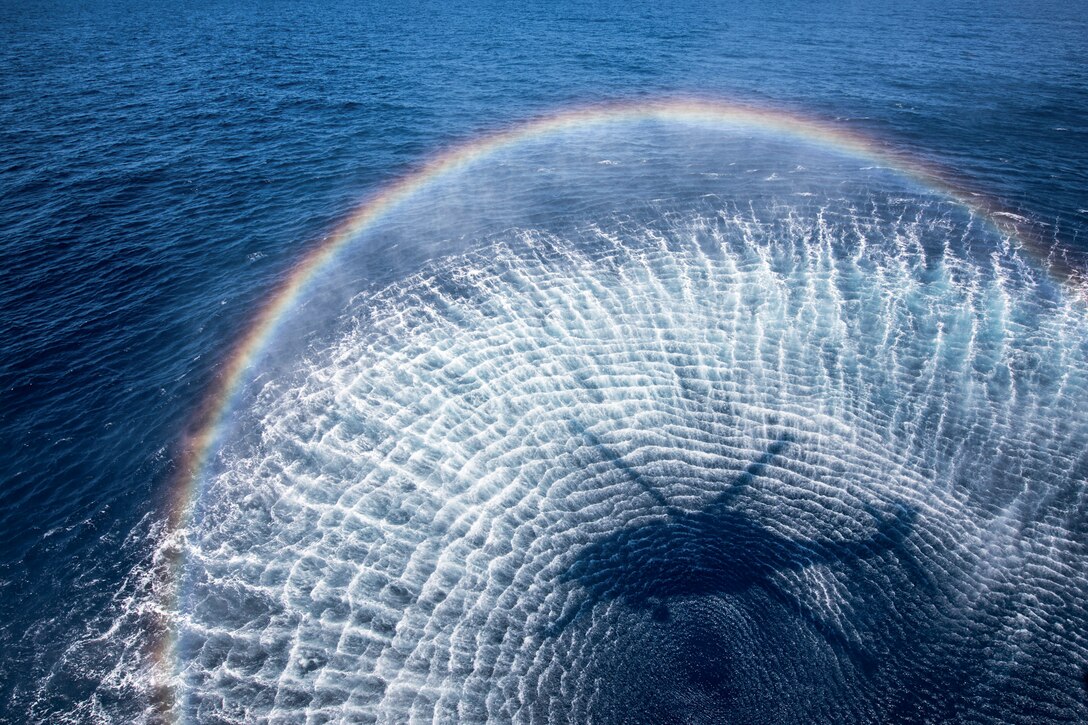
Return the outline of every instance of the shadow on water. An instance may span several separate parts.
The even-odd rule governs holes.
[[[774,581],[778,572],[795,572],[820,564],[850,565],[894,549],[900,553],[908,570],[914,568],[902,546],[914,526],[917,510],[899,502],[890,513],[868,509],[875,522],[875,532],[868,538],[847,542],[788,537],[761,524],[732,505],[793,442],[789,436],[780,437],[735,477],[726,490],[701,511],[684,511],[670,505],[661,491],[583,426],[572,422],[572,430],[651,497],[665,511],[662,519],[623,529],[582,549],[566,576],[585,590],[587,597],[582,606],[567,613],[547,629],[547,636],[558,636],[569,624],[601,602],[619,600],[632,607],[646,610],[656,621],[668,621],[670,600],[701,596],[724,597],[741,595],[756,587],[794,612],[813,629],[867,670],[875,664],[842,634],[807,611]],[[914,573],[926,583],[920,570]]]

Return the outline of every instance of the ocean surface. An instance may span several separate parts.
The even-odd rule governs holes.
[[[24,2],[0,5],[0,722],[78,722],[1069,722],[1088,722],[1088,316],[1078,274],[1088,258],[1088,4],[1078,1],[544,3],[160,2]]]

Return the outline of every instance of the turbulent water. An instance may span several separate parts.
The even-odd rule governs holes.
[[[947,0],[903,4],[624,2],[546,5],[322,2],[29,2],[0,7],[0,657],[0,722],[399,722],[1088,723],[1088,313],[1083,281],[1088,223],[1088,16],[1077,3]],[[349,242],[301,291],[226,397],[212,398],[272,293],[357,207],[445,152],[533,119],[605,102],[629,107],[694,98],[772,109],[764,124],[669,113],[572,123],[493,148],[414,190]],[[204,465],[190,470],[217,410],[225,411]]]
[[[660,123],[622,123],[535,140],[476,164],[424,192],[358,243],[372,260],[440,227],[474,230],[416,271],[353,296],[328,342],[312,344],[294,373],[255,385],[192,523],[178,646],[180,710],[197,720],[442,721],[710,722],[1074,721],[1084,716],[1088,558],[1084,549],[1088,429],[1088,324],[1083,297],[1052,280],[1029,252],[962,204],[869,161],[744,129]],[[500,220],[481,220],[468,198],[485,214],[500,191],[508,201]],[[562,213],[554,205],[561,192],[573,201]]]

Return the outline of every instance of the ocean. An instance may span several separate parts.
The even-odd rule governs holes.
[[[0,8],[0,722],[1085,722],[1088,718],[1088,424],[1088,319],[1082,278],[1088,242],[1088,5],[1042,1],[555,3],[161,2],[27,0]]]

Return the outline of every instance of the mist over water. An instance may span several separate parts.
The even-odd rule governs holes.
[[[332,323],[292,356],[292,340],[280,340],[267,360],[289,374],[255,375],[216,461],[188,532],[177,650],[179,711],[197,721],[244,719],[686,722],[1076,721],[1086,712],[1079,672],[1086,661],[1084,515],[1088,322],[1082,295],[1049,277],[1040,260],[966,206],[895,171],[826,147],[749,128],[655,121],[625,122],[546,135],[498,152],[425,188],[347,250],[390,278],[362,288],[334,312],[303,303],[300,317]],[[417,270],[397,270],[411,255],[400,250],[417,239],[439,240]]]
[[[1077,3],[949,0],[897,4],[562,2],[541,5],[197,0],[189,3],[33,0],[0,6],[0,582],[0,721],[53,723],[437,720],[697,722],[1086,722],[1084,424],[1085,312],[1067,272],[1083,269],[1088,217],[1088,18]],[[954,198],[879,162],[753,127],[656,121],[575,128],[522,142],[432,182],[379,221],[319,273],[244,374],[194,496],[181,495],[194,434],[235,348],[276,289],[364,201],[453,147],[568,108],[690,97],[774,108],[866,139],[892,156],[934,166],[963,193]],[[1029,233],[1015,240],[962,200],[999,210]],[[179,531],[169,523],[180,497],[193,501],[193,515]]]

